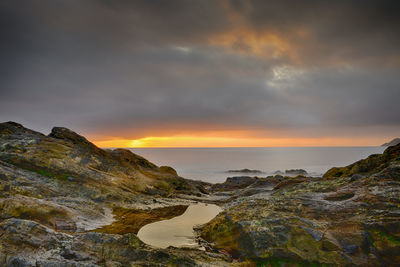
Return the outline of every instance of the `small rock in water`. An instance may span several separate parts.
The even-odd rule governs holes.
[[[263,173],[263,172],[259,170],[255,170],[244,168],[246,169],[234,170],[228,170],[227,173]]]
[[[307,171],[306,171],[303,169],[291,169],[289,170],[285,170],[285,174],[290,175],[306,175],[308,174]]]

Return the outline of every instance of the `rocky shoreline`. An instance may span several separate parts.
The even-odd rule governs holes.
[[[238,261],[253,264],[269,266],[309,266],[313,265],[364,266],[396,266],[400,261],[400,145],[387,148],[383,154],[371,156],[346,167],[330,169],[323,177],[318,178],[299,176],[294,178],[278,175],[265,178],[246,178],[242,188],[238,187],[239,182],[230,180],[224,185],[226,190],[230,184],[234,192],[225,206],[225,210],[201,229],[200,234],[203,239],[210,243],[213,249],[222,249]],[[218,191],[222,185],[214,185]],[[266,185],[263,190],[260,184]]]
[[[278,175],[264,177],[232,177],[222,184],[211,184],[181,178],[173,168],[165,166],[160,167],[125,149],[105,150],[98,148],[83,137],[66,128],[55,127],[48,136],[25,128],[15,122],[0,123],[0,266],[283,266],[354,266],[395,266],[400,260],[400,145],[389,147],[382,155],[374,155],[345,167],[331,169],[321,177],[306,177],[304,170],[291,170],[297,177]],[[198,201],[220,205],[225,210],[207,224],[196,227],[199,241],[206,250],[176,248],[158,249],[145,244],[137,238],[136,233],[144,224],[181,215],[188,206]]]

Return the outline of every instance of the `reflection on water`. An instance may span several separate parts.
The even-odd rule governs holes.
[[[197,245],[195,241],[193,228],[195,225],[207,223],[223,210],[216,205],[199,203],[200,204],[190,205],[185,212],[181,215],[168,220],[160,221],[148,224],[142,227],[139,231],[137,235],[144,243],[161,248],[165,248],[169,246],[180,247],[196,247]]]

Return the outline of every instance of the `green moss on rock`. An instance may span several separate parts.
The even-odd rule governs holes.
[[[382,170],[388,166],[390,162],[397,161],[400,156],[400,144],[390,147],[385,150],[383,154],[377,154],[371,155],[365,159],[356,162],[352,164],[345,167],[335,167],[328,170],[323,176],[324,178],[343,177],[348,177],[354,174],[369,174],[378,172]]]

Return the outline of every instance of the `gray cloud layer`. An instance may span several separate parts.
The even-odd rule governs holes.
[[[262,136],[272,129],[282,134],[311,136],[376,134],[382,136],[397,136],[400,129],[400,50],[400,8],[396,1],[163,1],[105,1],[49,0],[29,1],[5,0],[0,3],[0,117],[1,121],[16,120],[36,129],[47,132],[52,125],[64,125],[89,134],[112,134],[132,138],[148,135],[181,133],[190,130],[255,129]],[[274,36],[266,41],[261,36]],[[268,41],[279,40],[270,46]]]

